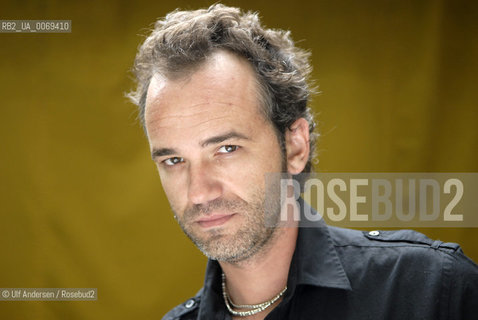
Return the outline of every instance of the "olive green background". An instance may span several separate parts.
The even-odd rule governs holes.
[[[98,287],[98,302],[0,302],[0,319],[158,319],[170,308],[191,296],[200,288],[206,261],[182,233],[173,218],[149,154],[147,142],[136,120],[135,107],[124,98],[124,93],[133,88],[132,76],[129,72],[138,46],[153,22],[175,8],[193,9],[211,4],[207,1],[43,1],[0,2],[0,19],[72,19],[72,34],[0,34],[0,127],[1,151],[0,234],[1,240],[0,287]],[[314,98],[312,105],[318,116],[320,133],[318,170],[328,172],[478,172],[478,166],[478,35],[478,1],[253,1],[224,1],[229,4],[260,11],[266,26],[291,30],[298,45],[313,52],[314,75],[322,93]],[[478,261],[477,229],[421,229],[430,237],[461,243],[468,256]]]

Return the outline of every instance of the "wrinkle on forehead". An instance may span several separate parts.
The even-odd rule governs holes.
[[[250,117],[250,114],[243,108],[227,102],[216,102],[212,103],[199,103],[180,111],[174,110],[172,113],[160,111],[158,107],[151,111],[147,119],[147,125],[152,133],[160,129],[180,129],[187,130],[199,128],[203,126],[207,127],[216,122],[230,122],[233,120],[239,120],[246,117]]]
[[[183,123],[184,116],[181,116],[176,119],[172,121],[165,122],[161,122],[156,128],[152,128],[150,131],[155,132],[162,129],[182,129],[183,131],[190,130],[199,129],[199,132],[206,129],[211,127],[211,124],[217,121],[227,120],[229,118],[225,116],[220,116],[212,118],[202,119],[198,119],[198,121],[194,123],[189,123],[185,127]]]
[[[221,126],[221,123],[232,123],[249,125],[248,120],[252,117],[262,121],[260,123],[266,123],[265,119],[256,107],[252,108],[245,108],[242,101],[241,105],[229,102],[224,102],[212,101],[210,102],[204,102],[193,104],[185,108],[175,109],[174,106],[164,108],[158,107],[152,108],[149,112],[146,118],[146,124],[151,134],[165,129],[169,130],[173,129],[187,131],[201,129],[199,130],[210,128],[216,126]]]
[[[217,118],[218,112],[225,117],[230,116],[237,117],[241,117],[251,113],[255,115],[262,115],[258,102],[254,94],[251,98],[250,94],[244,94],[240,96],[231,95],[231,96],[198,97],[194,100],[201,100],[198,102],[193,101],[189,104],[185,105],[181,98],[174,95],[176,93],[157,92],[152,103],[149,103],[148,109],[145,114],[145,118],[147,126],[164,126],[164,123],[170,123],[166,126],[170,126],[172,122],[180,122],[190,119],[206,117],[212,117],[211,119]],[[168,100],[168,104],[163,102]]]
[[[162,121],[170,119],[181,118],[186,118],[191,117],[200,116],[201,114],[214,113],[206,107],[212,104],[219,106],[222,105],[226,108],[220,110],[227,112],[226,114],[234,113],[234,107],[237,107],[233,103],[227,102],[214,102],[205,102],[194,104],[188,106],[187,111],[185,110],[178,111],[173,109],[171,114],[166,114],[163,110],[159,110],[159,108],[156,108],[150,111],[150,114],[154,121]],[[243,108],[240,109],[243,110]]]

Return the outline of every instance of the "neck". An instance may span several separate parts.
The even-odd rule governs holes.
[[[236,304],[257,304],[268,300],[275,296],[284,289],[287,284],[289,270],[296,243],[298,231],[296,223],[294,226],[278,227],[275,232],[268,245],[263,248],[263,250],[247,260],[237,263],[219,262],[226,277],[227,292],[232,300]],[[272,308],[266,311],[270,312]]]

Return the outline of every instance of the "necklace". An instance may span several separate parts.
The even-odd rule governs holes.
[[[250,305],[238,305],[234,304],[230,298],[227,293],[224,273],[222,273],[222,288],[225,304],[227,308],[230,313],[236,316],[241,316],[241,317],[253,315],[263,311],[273,304],[275,302],[284,294],[287,289],[287,285],[278,295],[267,301],[258,304]],[[235,311],[232,307],[239,309],[250,309],[246,311]]]

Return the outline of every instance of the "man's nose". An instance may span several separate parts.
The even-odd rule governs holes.
[[[194,204],[204,204],[209,202],[218,198],[222,195],[222,186],[220,182],[216,177],[212,164],[208,163],[199,163],[201,164],[190,165],[189,170],[189,182],[188,197],[190,201]]]

